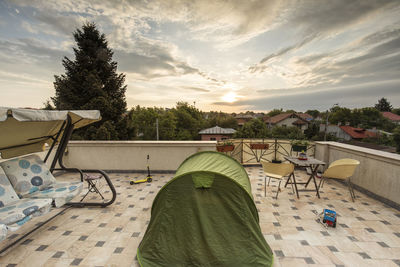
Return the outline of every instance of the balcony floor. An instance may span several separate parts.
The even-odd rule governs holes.
[[[276,191],[278,182],[273,180],[267,190],[267,197],[264,197],[264,177],[261,167],[246,167],[251,179],[253,194],[259,212],[261,229],[275,255],[274,266],[400,266],[400,212],[393,209],[357,191],[358,198],[355,203],[351,202],[349,192],[345,186],[335,181],[327,181],[321,193],[321,199],[316,198],[315,193],[300,192],[300,199],[296,198],[290,187],[283,189],[277,201],[271,197]],[[156,174],[152,183],[129,186],[129,177],[144,176],[137,174],[110,174],[118,193],[116,202],[108,208],[76,208],[68,210],[31,235],[5,255],[0,258],[0,266],[138,266],[135,259],[137,247],[143,236],[150,218],[150,211],[152,202],[159,189],[171,178],[172,174]],[[338,224],[336,228],[326,228],[317,222],[315,212],[321,212],[325,208],[333,208],[338,214]],[[295,174],[304,179],[306,174],[299,171]]]

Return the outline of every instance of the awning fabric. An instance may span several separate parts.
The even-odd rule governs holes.
[[[101,120],[100,110],[83,110],[61,111],[55,111],[27,109],[0,107],[0,148],[1,158],[5,159],[36,152],[43,151],[46,143],[51,145],[56,136],[64,122],[70,116],[75,129],[80,128],[97,121]]]

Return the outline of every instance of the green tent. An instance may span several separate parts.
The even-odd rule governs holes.
[[[176,176],[161,189],[154,200],[151,213],[151,219],[145,234],[138,248],[137,256],[140,266],[271,266],[273,261],[273,255],[261,232],[257,210],[252,198],[250,181],[244,168],[236,161],[230,157],[218,152],[207,151],[197,153],[187,158],[180,166],[177,171]]]

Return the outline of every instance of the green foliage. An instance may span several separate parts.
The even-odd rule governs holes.
[[[370,129],[375,127],[389,132],[393,130],[396,124],[394,124],[382,116],[381,112],[375,108],[371,107],[365,107],[360,109],[356,109],[350,110],[351,109],[335,106],[331,111],[329,115],[329,122],[333,124],[341,123],[343,125],[349,123],[350,126],[355,127],[359,127],[367,129]]]
[[[177,136],[180,136],[179,140],[194,140],[199,139],[198,133],[204,126],[204,118],[203,113],[192,105],[185,102],[178,102],[176,106],[172,111],[176,118],[176,126],[179,132],[178,132]]]
[[[159,136],[160,140],[173,140],[175,139],[175,135],[177,124],[177,120],[174,113],[171,111],[164,111],[166,112],[159,113]]]
[[[310,115],[314,118],[318,117],[320,114],[321,113],[317,110],[307,110],[306,113]]]
[[[393,139],[392,136],[387,135],[383,133],[381,133],[377,136],[379,137],[373,137],[365,138],[362,140],[363,142],[379,144],[380,145],[390,146],[394,146],[397,144],[395,144]]]
[[[395,108],[394,110],[393,108],[391,112],[395,114],[400,115],[400,108]]]
[[[338,106],[335,106],[335,107],[331,109],[329,116],[329,123],[336,124],[340,123],[343,125],[344,125],[348,122],[352,122],[353,119],[352,112],[351,110],[347,108],[343,108]]]
[[[317,123],[313,122],[309,124],[307,129],[304,132],[304,134],[307,139],[311,139],[315,136],[318,135],[319,131],[319,125]]]
[[[225,141],[219,142],[218,145],[225,146],[233,146],[234,144],[232,141],[226,140]]]
[[[43,110],[54,110],[55,108],[51,105],[50,100],[45,100],[47,101],[43,103],[44,107]]]
[[[270,117],[272,117],[278,115],[285,112],[283,112],[283,109],[282,109],[274,109],[272,110],[268,113],[266,114]]]
[[[291,142],[290,142],[292,146],[308,146],[309,144],[310,143],[306,140],[291,140]]]
[[[305,137],[301,130],[297,127],[293,126],[294,127],[287,127],[277,126],[273,128],[272,129],[272,137],[277,138],[281,138],[286,139],[284,138],[293,139],[304,139]]]
[[[398,126],[393,132],[393,142],[395,143],[397,152],[399,152],[400,154],[400,126]]]
[[[185,102],[178,102],[175,108],[168,110],[161,108],[153,107],[155,108],[147,108],[138,106],[131,109],[128,116],[129,120],[128,126],[129,132],[133,133],[130,139],[151,140],[156,140],[157,133],[156,130],[156,121],[158,118],[159,140],[194,140],[199,139],[198,132],[204,128],[204,121],[202,112]]]
[[[230,128],[237,129],[238,127],[237,120],[231,115],[226,113],[220,112],[215,112],[211,111],[206,114],[206,120],[204,129],[205,128],[209,128],[217,126],[219,126],[223,128]]]
[[[155,125],[158,115],[155,108],[146,108],[138,106],[136,108],[132,108],[129,114],[130,120],[130,128],[134,133],[135,139],[148,140],[156,140],[156,127]]]
[[[98,140],[116,140],[117,138],[117,133],[115,129],[115,127],[111,121],[106,121],[98,128],[93,139]]]
[[[88,129],[77,130],[76,134],[86,139],[97,139],[104,140],[129,138],[126,127],[128,121],[123,122],[126,109],[126,103],[125,96],[126,86],[124,85],[125,75],[116,73],[117,69],[117,63],[112,60],[113,52],[108,46],[105,35],[100,33],[94,23],[87,23],[73,33],[77,46],[74,50],[75,60],[64,57],[62,63],[65,69],[65,74],[58,76],[56,74],[54,85],[56,93],[52,100],[56,109],[63,110],[65,109],[100,110],[102,117],[102,121],[95,124],[96,132],[92,129],[87,133]]]
[[[382,98],[378,100],[378,102],[375,106],[376,109],[382,112],[389,111],[389,113],[392,109],[392,107],[390,103],[388,102],[386,98],[382,97]]]
[[[244,124],[242,128],[237,131],[234,136],[236,138],[266,138],[271,137],[271,132],[267,129],[266,125],[261,119],[255,118]]]

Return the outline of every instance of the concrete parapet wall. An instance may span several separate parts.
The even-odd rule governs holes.
[[[149,164],[152,171],[175,171],[185,158],[199,151],[216,151],[216,141],[70,141],[66,152],[64,156],[64,165],[84,169],[98,169],[119,171],[146,170],[147,162],[147,155],[150,156]]]
[[[349,158],[359,160],[360,164],[350,181],[357,186],[370,192],[383,199],[385,199],[396,204],[396,206],[400,206],[400,155],[351,145],[334,142],[317,142],[316,145],[315,157],[329,164],[336,160],[344,158]]]

